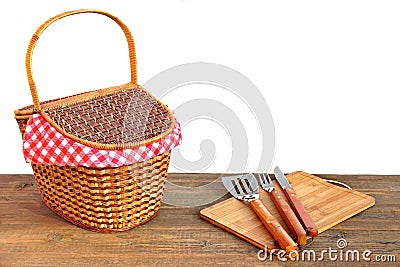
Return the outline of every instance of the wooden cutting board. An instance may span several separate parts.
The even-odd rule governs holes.
[[[359,192],[331,184],[314,175],[299,171],[286,175],[289,181],[317,226],[320,233],[349,218],[359,213],[375,204],[375,199],[372,197]],[[200,217],[221,228],[249,242],[262,249],[267,246],[268,250],[278,248],[274,244],[274,240],[259,220],[248,204],[233,197],[200,211]],[[289,232],[288,228],[280,216],[268,194],[260,187],[260,199],[264,204],[278,220],[285,229]],[[275,180],[274,182],[276,188],[282,192]]]

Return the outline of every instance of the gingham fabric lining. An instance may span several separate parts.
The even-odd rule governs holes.
[[[39,114],[34,114],[29,119],[24,136],[23,147],[24,156],[27,163],[36,164],[64,166],[74,166],[97,167],[101,168],[118,167],[144,161],[169,151],[181,143],[181,132],[179,123],[175,122],[175,127],[171,133],[157,142],[129,149],[113,150],[101,150],[84,145],[64,136],[53,127]]]

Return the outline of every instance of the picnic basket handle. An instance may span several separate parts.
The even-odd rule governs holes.
[[[75,10],[62,13],[51,18],[44,22],[35,32],[30,40],[26,54],[26,59],[25,63],[28,80],[35,110],[40,113],[41,109],[40,102],[38,96],[35,82],[33,78],[32,69],[32,58],[34,49],[38,40],[40,36],[47,27],[56,21],[65,17],[72,15],[80,14],[85,13],[95,13],[103,15],[108,17],[118,24],[123,31],[127,41],[128,45],[130,63],[131,75],[131,83],[137,84],[136,56],[133,37],[129,29],[121,20],[114,16],[106,12],[98,10],[90,9],[81,9],[79,10]]]

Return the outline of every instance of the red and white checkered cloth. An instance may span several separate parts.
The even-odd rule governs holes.
[[[64,166],[107,167],[118,167],[144,161],[169,151],[181,143],[181,132],[179,123],[177,122],[172,132],[167,136],[156,142],[130,149],[112,150],[101,150],[84,145],[64,136],[53,127],[39,114],[34,114],[29,119],[24,136],[23,149],[24,156],[27,163],[36,164]]]

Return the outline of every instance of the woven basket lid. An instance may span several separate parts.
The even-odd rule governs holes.
[[[131,84],[127,84],[121,86],[103,89],[41,103],[42,108],[41,115],[54,127],[61,133],[74,140],[89,146],[101,149],[115,149],[130,148],[147,144],[157,141],[171,133],[175,125],[175,120],[170,110],[147,91],[143,87]],[[18,110],[21,112],[33,111],[33,106],[29,106]]]
[[[175,124],[175,120],[170,110],[142,87],[137,85],[136,54],[132,35],[127,26],[116,17],[103,11],[88,9],[81,9],[62,13],[47,20],[37,29],[32,37],[27,50],[25,62],[30,89],[34,105],[15,111],[15,116],[26,116],[37,112],[57,130],[64,135],[76,141],[91,147],[102,149],[124,149],[143,145],[158,141],[173,131]],[[56,21],[65,17],[83,13],[94,13],[106,16],[118,24],[122,30],[127,40],[131,72],[131,81],[124,85],[107,88],[40,103],[32,71],[32,57],[35,45],[45,29]]]

